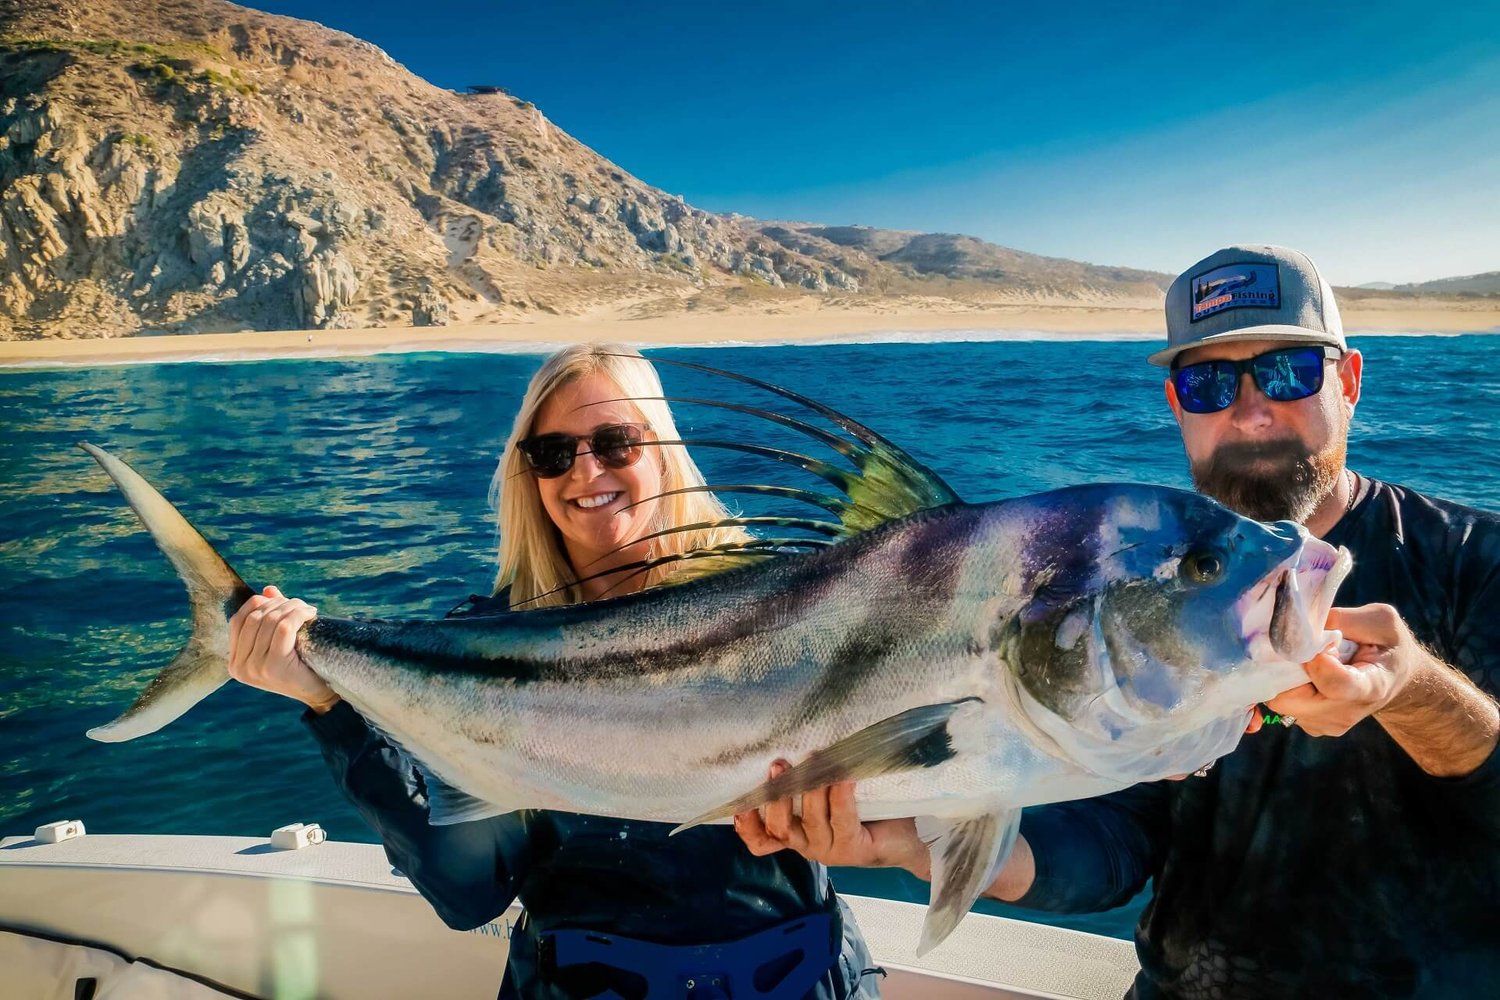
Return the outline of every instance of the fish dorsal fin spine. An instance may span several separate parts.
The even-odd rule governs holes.
[[[838,522],[797,518],[748,518],[736,516],[665,529],[650,537],[725,527],[784,526],[841,539],[925,509],[960,502],[956,492],[932,470],[870,428],[832,408],[793,391],[753,377],[692,362],[653,357],[652,363],[671,365],[738,382],[775,394],[819,415],[850,436],[846,438],[795,417],[754,406],[694,396],[621,397],[607,402],[660,402],[708,406],[757,417],[797,431],[830,448],[855,467],[850,470],[802,453],[747,442],[708,438],[651,442],[658,446],[678,446],[726,449],[790,464],[826,481],[843,496],[769,484],[734,483],[681,487],[642,500],[633,505],[689,492],[748,493],[794,500],[823,508],[838,517]],[[731,560],[684,575],[691,578],[741,563]],[[776,555],[776,550],[755,553],[756,557]],[[798,551],[796,545],[781,545],[787,551]]]
[[[675,574],[664,583],[681,584],[700,577],[741,567],[788,552],[824,547],[832,543],[820,539],[800,538],[769,538],[732,542],[681,553],[671,553],[639,560],[582,577],[578,580],[513,605],[511,610],[526,611],[526,605],[591,580],[628,572],[597,600],[604,600],[630,580],[658,566],[680,563],[708,564],[701,570]]]
[[[696,397],[666,396],[653,398],[725,409],[765,419],[808,435],[846,458],[858,471],[842,470],[805,455],[737,442],[708,440],[679,442],[690,446],[719,447],[759,454],[798,465],[830,482],[856,505],[840,518],[851,534],[930,507],[959,502],[958,494],[929,467],[867,426],[826,405],[794,391],[754,377],[693,362],[653,357],[652,364],[666,364],[749,385],[781,397],[814,413],[843,430],[853,440],[845,439],[793,417],[752,406]]]

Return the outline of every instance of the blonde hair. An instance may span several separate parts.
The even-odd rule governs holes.
[[[583,596],[557,530],[542,505],[534,477],[516,445],[532,433],[537,412],[553,392],[570,383],[601,373],[615,384],[651,427],[654,440],[681,440],[655,368],[634,349],[618,344],[579,344],[550,355],[530,381],[491,484],[490,497],[497,514],[499,540],[496,592],[509,585],[511,607],[533,608],[577,603]],[[731,515],[721,501],[708,490],[662,497],[644,535],[670,527],[721,519]],[[651,556],[678,554],[750,538],[750,534],[740,527],[724,527],[672,533],[651,541]],[[664,474],[661,493],[706,483],[684,446],[652,446],[659,452]],[[655,586],[689,562],[673,562],[646,571],[644,587]]]

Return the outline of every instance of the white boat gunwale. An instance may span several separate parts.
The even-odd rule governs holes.
[[[299,993],[299,984],[329,998],[399,996],[412,989],[430,993],[435,984],[423,975],[442,969],[444,996],[494,998],[502,975],[511,924],[521,912],[517,905],[489,924],[464,932],[447,928],[377,845],[330,841],[294,852],[274,849],[262,838],[91,834],[54,845],[19,836],[0,840],[0,929],[53,935],[196,978],[204,985],[250,997]],[[887,998],[933,1000],[1117,1000],[1128,988],[1138,968],[1132,943],[1063,928],[976,913],[968,915],[951,939],[920,960],[914,953],[925,906],[890,900],[847,896],[878,964],[889,973],[882,990]],[[408,959],[417,949],[425,954],[420,975]]]

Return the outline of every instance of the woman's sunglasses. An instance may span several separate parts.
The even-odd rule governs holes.
[[[1241,374],[1249,372],[1260,391],[1273,401],[1288,402],[1306,398],[1319,392],[1323,384],[1325,360],[1337,360],[1343,353],[1335,347],[1301,346],[1275,350],[1244,360],[1213,360],[1184,365],[1171,373],[1178,400],[1187,412],[1201,414],[1222,411],[1231,405],[1237,397]]]
[[[536,435],[519,441],[516,446],[528,461],[531,472],[539,478],[549,479],[565,475],[574,464],[580,442],[587,442],[589,452],[606,468],[621,469],[634,465],[641,458],[645,433],[650,429],[648,424],[618,423],[598,427],[590,435],[582,436],[559,433]]]

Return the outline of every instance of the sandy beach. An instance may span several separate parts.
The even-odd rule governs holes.
[[[498,351],[541,352],[563,344],[589,340],[622,342],[640,346],[842,342],[900,339],[1107,339],[1150,340],[1165,337],[1160,307],[1050,306],[925,311],[896,308],[830,309],[786,313],[722,312],[633,319],[605,316],[578,318],[540,317],[531,322],[482,325],[213,333],[165,336],[144,335],[114,339],[56,339],[0,342],[0,368],[69,367],[128,363],[348,356],[421,351],[476,352]],[[1347,333],[1471,333],[1500,331],[1500,303],[1401,303],[1398,309],[1383,301],[1380,308],[1361,308],[1357,302],[1343,312]]]

